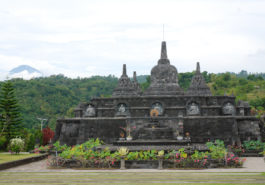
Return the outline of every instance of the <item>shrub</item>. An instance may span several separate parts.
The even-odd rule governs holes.
[[[211,153],[209,153],[212,159],[224,159],[224,158],[226,154],[226,149],[224,145],[224,142],[220,140],[216,140],[215,143],[211,142],[207,142],[206,145],[209,148],[210,152]]]
[[[12,151],[10,152],[15,152],[17,154],[23,150],[24,146],[25,143],[23,139],[19,138],[15,138],[10,140],[10,144],[9,149]]]
[[[243,146],[246,150],[264,150],[265,148],[265,143],[264,143],[260,141],[257,141],[252,140],[248,141],[244,141]]]
[[[51,142],[51,141],[54,136],[54,132],[48,127],[46,129],[45,127],[42,131],[42,136],[43,134],[42,140],[42,144],[45,145],[46,145]]]
[[[60,142],[58,141],[53,144],[55,150],[59,152],[66,151],[64,150],[68,150],[72,147],[68,147],[65,143],[64,145],[60,145]]]
[[[7,141],[7,140],[5,136],[1,136],[0,139],[0,150],[5,150],[6,148],[5,149],[5,145]]]

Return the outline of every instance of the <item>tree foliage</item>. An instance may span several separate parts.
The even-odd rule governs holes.
[[[13,85],[11,81],[7,81],[2,84],[0,95],[0,111],[1,115],[0,124],[0,137],[2,136],[6,137],[8,143],[12,138],[14,138],[21,135],[22,123],[22,121],[19,107],[15,95],[15,91],[13,87]]]

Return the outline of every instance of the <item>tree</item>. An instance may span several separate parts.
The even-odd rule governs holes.
[[[21,135],[22,123],[21,115],[20,112],[18,104],[16,99],[14,90],[13,85],[11,81],[7,81],[2,84],[2,86],[0,94],[0,112],[1,116],[0,123],[0,137],[4,136],[7,140],[7,143],[13,138],[17,137]]]
[[[54,136],[54,132],[48,127],[47,127],[42,130],[43,138],[42,137],[43,141],[43,145],[46,145],[51,141]]]

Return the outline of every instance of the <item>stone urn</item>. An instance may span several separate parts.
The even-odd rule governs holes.
[[[127,141],[131,141],[132,140],[132,136],[129,135],[126,139]]]
[[[180,141],[184,140],[183,139],[183,136],[177,136],[177,140]]]

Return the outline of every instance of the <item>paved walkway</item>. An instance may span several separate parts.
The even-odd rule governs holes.
[[[49,169],[47,163],[47,159],[36,162],[33,162],[29,164],[16,167],[10,169],[4,170],[2,171],[9,172],[111,172],[162,172],[173,172],[171,171],[177,172],[175,171],[182,172],[265,172],[265,163],[262,157],[246,157],[246,160],[243,166],[243,168],[235,168],[227,169],[223,168],[213,169],[191,170],[180,170],[166,169],[162,170],[152,169],[135,169],[121,170],[117,169],[103,170],[85,170],[65,169]]]

